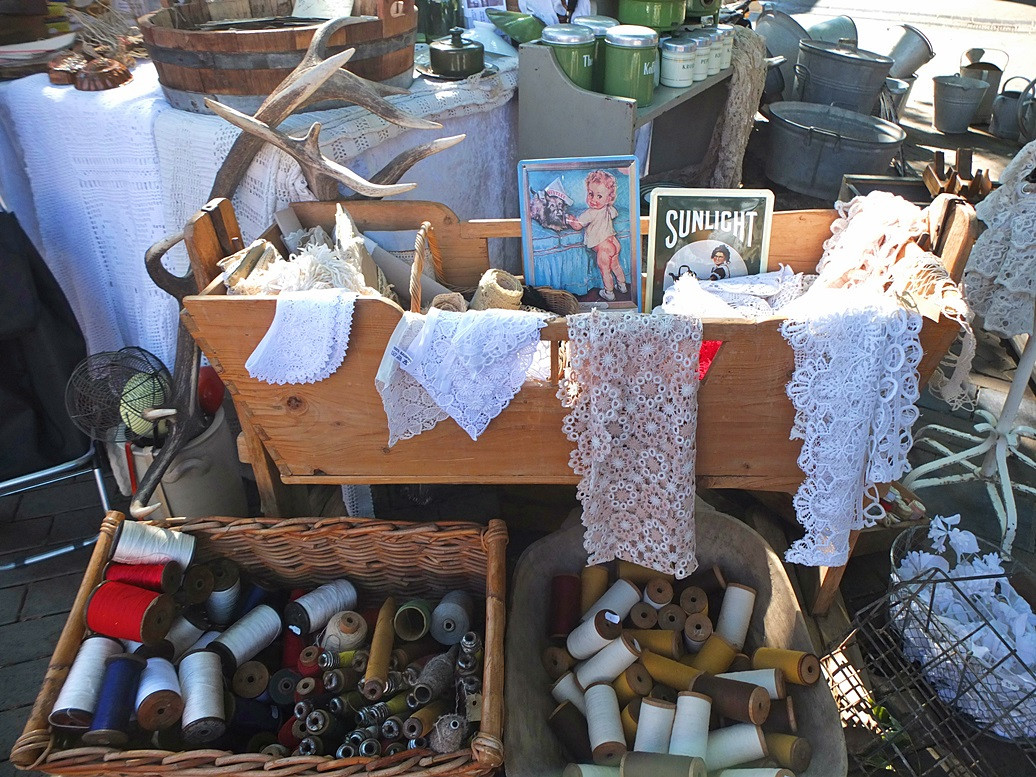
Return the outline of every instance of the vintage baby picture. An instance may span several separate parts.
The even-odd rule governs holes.
[[[639,211],[639,184],[635,156],[529,160],[520,162],[518,166],[525,283],[570,291],[584,309],[627,310],[641,308]]]

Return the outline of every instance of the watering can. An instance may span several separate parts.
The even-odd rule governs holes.
[[[1015,80],[1021,80],[1027,82],[1027,78],[1020,76],[1015,76],[1005,81],[1000,92],[994,99],[992,107],[992,117],[990,127],[990,132],[997,137],[1010,140],[1017,140],[1019,134],[1018,119],[1019,105],[1023,91],[1013,90],[1008,90],[1008,85]]]
[[[983,96],[971,124],[989,124],[993,101],[999,90],[1001,78],[1007,67],[1009,56],[1005,51],[997,49],[971,48],[964,52],[961,57],[959,71],[961,76],[984,81],[990,85]],[[991,61],[999,58],[1001,54],[1003,59],[1002,64]]]
[[[1023,145],[1036,140],[1036,78],[1030,81],[1022,92],[1018,100],[1016,118],[1018,129],[1018,139]]]

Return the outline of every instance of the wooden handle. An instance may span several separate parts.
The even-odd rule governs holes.
[[[415,252],[412,266],[409,286],[410,300],[410,313],[421,313],[421,306],[422,287],[421,280],[423,272],[427,242],[426,236],[431,228],[430,222],[424,221],[418,230],[415,239]]]
[[[204,289],[216,278],[223,273],[218,266],[219,261],[244,247],[242,237],[233,207],[229,199],[217,198],[207,203],[184,226],[184,240],[193,273],[199,289]]]
[[[472,744],[472,751],[480,766],[491,769],[501,766],[503,762],[504,674],[504,641],[506,618],[505,598],[506,594],[506,571],[505,550],[508,540],[506,525],[503,520],[493,519],[483,537],[487,559],[485,658],[483,689],[484,703],[480,731]]]
[[[18,767],[24,769],[35,768],[46,756],[52,746],[51,733],[48,717],[78,652],[85,631],[84,612],[90,594],[101,581],[116,530],[125,517],[121,512],[110,511],[106,515],[101,525],[98,539],[84,574],[84,582],[80,587],[49,664],[40,693],[36,700],[22,733],[11,750],[11,761]]]

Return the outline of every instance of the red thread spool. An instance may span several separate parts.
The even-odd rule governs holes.
[[[552,580],[551,590],[549,629],[551,638],[566,638],[579,622],[581,614],[581,580],[578,575],[570,574],[556,575]]]
[[[312,677],[322,673],[318,661],[321,650],[317,645],[312,645],[303,649],[299,656],[296,668],[303,677]]]
[[[179,589],[183,578],[183,568],[175,561],[170,561],[164,564],[129,564],[111,563],[105,568],[104,579],[109,581],[120,582],[154,591],[173,593]]]
[[[293,728],[298,719],[293,716],[286,720],[280,729],[277,735],[278,742],[293,751],[300,743],[300,739],[296,737]]]
[[[175,604],[171,596],[119,582],[104,582],[95,589],[87,604],[86,619],[89,629],[106,636],[139,642],[149,645],[157,644],[165,637],[172,623],[175,612]]]

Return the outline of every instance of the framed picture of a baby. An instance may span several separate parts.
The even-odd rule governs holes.
[[[524,160],[518,165],[524,271],[527,284],[566,290],[575,296],[583,309],[630,310],[641,308],[641,276],[639,218],[639,181],[635,156]]]

